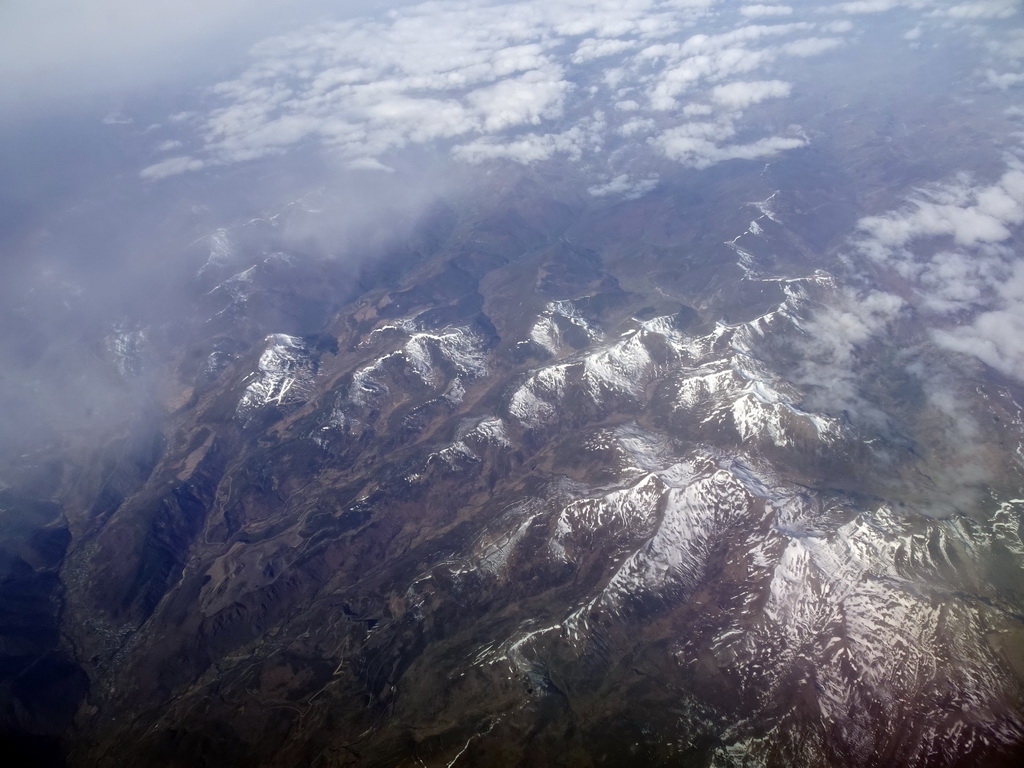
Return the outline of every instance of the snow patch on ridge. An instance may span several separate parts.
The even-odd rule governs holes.
[[[745,487],[727,470],[719,470],[710,476],[698,479],[686,487],[669,489],[665,493],[662,513],[655,532],[638,550],[628,557],[611,578],[604,592],[604,599],[615,605],[633,595],[644,592],[656,592],[671,581],[692,590],[699,584],[714,554],[716,541],[720,541],[726,530],[751,514],[751,498]]]
[[[744,323],[729,325],[721,323],[704,336],[688,336],[678,329],[672,316],[663,316],[640,322],[612,343],[535,370],[508,398],[508,415],[529,429],[542,428],[568,407],[611,407],[615,404],[643,405],[653,383],[668,379],[675,392],[672,411],[690,416],[697,423],[732,424],[743,441],[761,441],[780,446],[795,446],[801,439],[814,439],[833,445],[842,437],[842,423],[830,416],[809,412],[800,407],[801,395],[757,358],[757,348],[765,337],[786,330],[800,332],[797,311],[807,300],[805,282],[819,283],[823,276],[815,274],[805,280],[794,279],[783,281],[784,300],[772,311]]]
[[[143,353],[148,342],[148,337],[145,330],[141,329],[130,330],[119,323],[112,333],[104,338],[105,345],[120,375],[125,378],[138,375],[142,371],[143,363]]]
[[[451,444],[429,455],[427,461],[439,460],[452,470],[460,469],[466,465],[480,461],[479,452],[488,447],[495,447],[503,449],[512,448],[503,421],[497,417],[489,416],[478,420],[471,426],[464,425],[457,437]]]
[[[406,337],[399,348],[372,361],[355,371],[347,398],[358,406],[370,406],[383,400],[391,392],[387,382],[395,377],[410,374],[423,385],[432,390],[444,390],[444,396],[454,404],[461,403],[467,382],[483,378],[488,374],[486,342],[479,334],[467,327],[448,327],[436,332],[418,331],[410,320],[376,329],[370,336],[380,333],[398,333]]]
[[[603,332],[583,316],[571,301],[567,300],[549,302],[545,309],[533,325],[529,333],[529,339],[553,355],[558,353],[564,344],[563,333],[559,326],[558,317],[579,329],[588,340],[595,342],[603,340],[604,336]]]
[[[316,372],[316,364],[303,341],[297,337],[284,334],[273,334],[265,339],[265,348],[259,359],[257,371],[250,375],[250,380],[236,410],[237,414],[244,418],[261,408],[272,405],[278,406],[302,402],[311,395],[313,379]]]
[[[947,598],[984,591],[984,580],[969,564],[985,562],[1002,523],[998,511],[992,522],[993,537],[979,524],[964,519],[940,520],[899,514],[885,505],[876,510],[863,512],[831,533],[806,534],[789,539],[775,568],[764,613],[770,637],[753,635],[750,640],[752,652],[770,642],[777,664],[799,664],[801,658],[816,657],[815,684],[823,722],[844,722],[843,740],[866,755],[873,754],[905,727],[899,718],[913,718],[939,705],[958,715],[948,728],[959,730],[968,741],[984,731],[1010,744],[1024,736],[1024,723],[1001,715],[992,703],[1014,694],[995,654],[984,638],[999,614],[984,601]],[[919,764],[939,740],[937,732],[905,746],[900,763]],[[881,708],[880,719],[863,720],[856,714],[869,704]],[[955,651],[937,655],[936,649],[947,648],[955,637]],[[930,681],[944,681],[937,689]]]
[[[755,207],[760,214],[751,221],[744,232],[725,243],[729,247],[739,256],[738,264],[748,278],[759,279],[759,274],[756,268],[757,257],[738,243],[745,238],[750,237],[760,238],[764,236],[763,222],[768,221],[775,223],[780,223],[773,210],[772,203],[778,192],[776,191],[764,201],[753,202],[746,205]]]

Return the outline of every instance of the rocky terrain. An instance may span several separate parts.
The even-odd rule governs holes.
[[[101,442],[69,438],[48,474],[22,464],[0,499],[25,522],[4,536],[3,629],[4,731],[11,746],[47,764],[199,766],[481,765],[908,766],[1016,765],[1024,738],[1024,546],[1021,539],[1021,385],[989,368],[949,365],[942,374],[973,420],[969,456],[922,375],[907,374],[905,351],[930,344],[913,296],[892,275],[877,278],[909,302],[884,333],[822,347],[822,323],[849,298],[846,233],[854,214],[847,189],[788,184],[804,160],[798,156],[760,169],[741,163],[674,180],[638,200],[592,202],[543,190],[527,172],[513,172],[473,199],[438,201],[407,238],[354,273],[344,262],[263,248],[250,223],[227,227],[204,239],[185,322],[112,328],[99,351],[115,380],[155,379],[157,394]],[[829,405],[808,365],[843,352],[855,360],[857,399]],[[808,217],[804,207],[814,195],[828,216]]]

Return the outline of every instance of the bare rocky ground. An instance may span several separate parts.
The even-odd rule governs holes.
[[[159,390],[115,436],[68,436],[48,467],[23,461],[1,500],[28,522],[5,537],[4,614],[25,617],[4,628],[5,726],[12,744],[56,765],[67,748],[71,765],[308,766],[462,765],[931,766],[1016,764],[1024,734],[1024,648],[1019,447],[1024,439],[1020,386],[979,365],[945,370],[979,426],[968,458],[905,364],[908,349],[929,355],[926,328],[912,307],[883,335],[856,349],[859,391],[881,418],[826,406],[802,372],[818,311],[839,302],[848,273],[842,244],[872,179],[852,185],[809,149],[764,168],[730,164],[671,181],[641,199],[596,205],[515,171],[471,199],[440,201],[407,237],[355,273],[344,262],[258,248],[259,238],[228,227],[209,242],[212,259],[198,271],[186,322],[113,329],[99,349],[114,382],[155,370]],[[972,481],[955,479],[970,461],[986,469]],[[901,291],[893,275],[878,274],[884,288]]]

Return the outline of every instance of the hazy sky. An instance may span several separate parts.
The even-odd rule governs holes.
[[[380,0],[216,0],[181,0],[171,3],[132,2],[123,0],[4,0],[0,5],[0,110],[10,119],[20,112],[36,113],[130,91],[138,93],[151,86],[201,76],[225,64],[236,65],[248,47],[260,38],[323,17],[363,13],[382,6],[395,7],[403,3]]]
[[[63,304],[68,295],[130,296],[152,283],[196,229],[229,224],[232,218],[325,180],[359,189],[369,173],[384,177],[415,153],[434,175],[422,174],[412,205],[422,205],[451,168],[560,163],[581,193],[598,203],[649,194],[674,173],[697,172],[732,161],[764,163],[821,146],[854,148],[878,140],[898,145],[911,127],[933,144],[935,168],[868,201],[848,239],[849,263],[898,275],[907,288],[899,297],[870,288],[844,295],[818,319],[823,350],[809,352],[805,381],[827,382],[839,404],[853,364],[844,351],[879,333],[910,303],[930,319],[933,342],[951,353],[967,354],[1008,375],[1024,379],[1024,276],[1012,247],[1024,221],[1024,109],[1024,14],[1018,0],[879,0],[761,3],[718,0],[438,0],[429,3],[232,0],[156,4],[109,0],[0,1],[0,174],[0,230],[8,295],[46,289]],[[822,135],[821,109],[852,111],[839,136]],[[861,135],[882,113],[892,118],[883,135]],[[365,195],[358,216],[369,216],[377,200]],[[346,230],[340,213],[326,242]]]

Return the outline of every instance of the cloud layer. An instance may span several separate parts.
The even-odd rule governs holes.
[[[302,145],[325,146],[346,162],[364,167],[386,167],[390,155],[410,147],[432,145],[467,163],[501,158],[528,164],[560,155],[575,159],[607,151],[625,138],[678,162],[701,168],[727,159],[762,157],[805,144],[799,129],[750,136],[744,111],[791,95],[789,82],[757,75],[781,63],[818,55],[844,43],[835,21],[788,21],[793,9],[776,5],[725,6],[713,0],[657,0],[478,3],[444,0],[356,20],[321,24],[263,42],[253,49],[254,63],[236,79],[220,83],[208,93],[212,108],[174,115],[181,132],[162,141],[181,141],[189,150],[154,162],[142,172],[149,179],[268,156]],[[747,128],[743,142],[734,140],[741,126]],[[621,176],[611,168],[605,184]]]
[[[180,0],[174,3],[141,3],[124,0],[46,0],[4,0],[0,5],[0,122],[65,109],[70,105],[87,107],[104,98],[119,99],[126,92],[149,92],[157,83],[162,89],[183,78],[207,78],[226,58],[240,56],[251,42],[282,27],[317,18],[325,10],[351,12],[379,3],[374,0],[349,0],[342,9],[327,0],[295,0],[286,4],[276,0]]]
[[[806,78],[807,60],[864,39],[859,20],[888,13],[908,24],[904,45],[925,45],[928,34],[1016,16],[1016,2],[985,0],[952,4],[931,0],[866,0],[798,6],[750,3],[741,6],[716,0],[568,0],[555,4],[532,0],[439,0],[430,3],[395,7],[385,13],[321,23],[261,42],[251,50],[252,64],[237,77],[209,88],[202,107],[172,115],[158,144],[166,149],[141,174],[149,180],[277,155],[299,147],[323,148],[352,168],[386,170],[402,151],[420,146],[470,164],[500,159],[529,164],[560,157],[585,162],[594,170],[590,183],[595,195],[610,189],[638,190],[661,159],[700,169],[728,160],[765,158],[807,145],[809,135],[773,105],[799,95],[786,73]],[[989,38],[990,59],[985,81],[1002,90],[1020,85],[1024,40]],[[632,161],[645,153],[647,168],[633,177]]]
[[[861,424],[884,431],[889,419],[870,394],[878,351],[898,338],[907,374],[919,380],[931,404],[956,422],[962,432],[969,426],[952,384],[939,381],[962,367],[960,361],[949,365],[946,356],[934,353],[943,349],[972,358],[1024,383],[1024,264],[1018,255],[1024,234],[1024,160],[1010,153],[1005,171],[991,183],[979,183],[966,175],[921,189],[897,209],[860,219],[850,243],[848,286],[837,290],[800,326],[804,333],[793,378],[804,388],[812,405],[827,412],[847,412]],[[907,320],[915,324],[924,335],[906,330]]]

